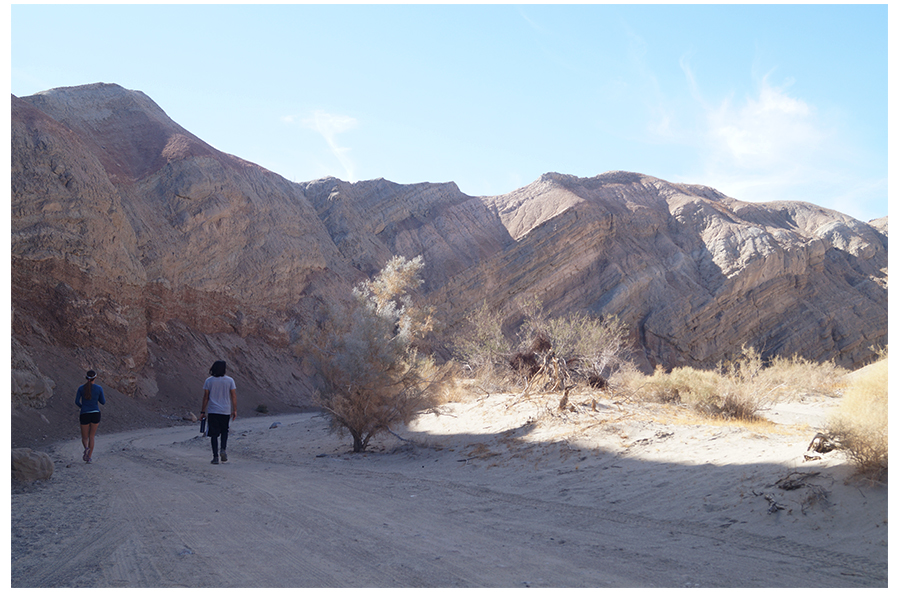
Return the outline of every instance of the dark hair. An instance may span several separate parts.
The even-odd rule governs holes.
[[[226,371],[226,361],[220,360],[214,363],[210,369],[210,375],[214,377],[221,377],[225,375]]]
[[[96,372],[93,370],[88,370],[86,373],[86,379],[92,381],[96,376]]]

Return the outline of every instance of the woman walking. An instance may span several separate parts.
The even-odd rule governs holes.
[[[87,370],[86,375],[86,383],[80,386],[76,392],[75,404],[80,407],[80,421],[82,440],[84,449],[83,460],[87,463],[91,463],[95,442],[95,437],[101,418],[99,404],[105,404],[105,397],[103,388],[94,382],[97,373],[93,370]]]
[[[205,380],[201,412],[201,419],[208,418],[207,427],[211,442],[213,457],[211,464],[219,464],[221,455],[221,462],[227,462],[227,444],[229,425],[229,418],[232,422],[236,417],[236,386],[232,377],[226,375],[226,361],[215,361],[210,370],[210,376]],[[218,438],[221,437],[221,452]]]

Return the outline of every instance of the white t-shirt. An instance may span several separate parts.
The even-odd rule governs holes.
[[[208,377],[203,385],[204,390],[209,390],[209,401],[207,407],[207,413],[231,415],[231,404],[230,391],[237,388],[234,381],[230,376],[225,375],[221,377]]]

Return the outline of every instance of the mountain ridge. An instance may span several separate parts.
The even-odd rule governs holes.
[[[425,257],[423,299],[437,306],[446,327],[462,325],[470,308],[485,302],[498,311],[509,331],[517,325],[519,301],[538,297],[554,315],[576,310],[617,315],[628,325],[636,361],[643,367],[711,366],[751,343],[767,355],[794,354],[856,367],[887,339],[887,219],[876,227],[831,210],[800,202],[747,203],[703,185],[673,183],[634,172],[612,171],[586,178],[551,172],[511,193],[485,197],[467,196],[454,182],[401,184],[381,179],[351,183],[332,177],[299,183],[213,148],[170,119],[148,96],[115,85],[95,84],[12,99],[12,277],[15,401],[20,415],[33,421],[88,366],[103,371],[108,385],[136,410],[182,412],[194,403],[183,390],[201,385],[208,362],[223,357],[241,374],[243,398],[285,408],[306,408],[312,384],[297,340],[322,303],[348,300],[350,287],[378,271],[392,254]]]

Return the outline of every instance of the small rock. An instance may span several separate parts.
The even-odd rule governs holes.
[[[281,426],[281,423],[279,422],[275,422],[270,425],[269,429],[272,429]]]

